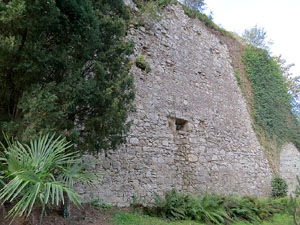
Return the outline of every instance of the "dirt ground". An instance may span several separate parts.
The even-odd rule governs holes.
[[[46,211],[47,215],[43,217],[41,225],[93,225],[91,224],[98,225],[113,225],[112,219],[113,215],[116,210],[121,210],[128,211],[128,209],[112,208],[99,208],[92,206],[88,204],[83,204],[81,208],[78,208],[74,206],[71,207],[71,214],[70,218],[64,218],[60,213],[59,209],[49,209]],[[40,225],[40,216],[41,208],[35,208],[29,217],[25,217],[17,218],[11,225]],[[0,225],[8,225],[10,221],[5,219],[3,215],[5,213],[1,208],[0,219]]]

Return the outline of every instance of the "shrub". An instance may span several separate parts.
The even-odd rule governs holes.
[[[136,66],[147,73],[151,72],[151,68],[149,63],[144,59],[144,56],[138,56],[136,59]]]
[[[272,191],[272,197],[277,198],[283,197],[287,196],[288,185],[284,179],[279,177],[280,176],[276,176],[272,179],[271,183]]]
[[[81,164],[80,156],[75,152],[69,151],[72,145],[63,138],[59,137],[55,139],[54,136],[44,135],[37,139],[31,140],[29,145],[21,143],[17,141],[9,140],[6,136],[6,145],[1,143],[4,153],[1,159],[2,163],[5,167],[5,181],[7,181],[4,186],[0,191],[0,201],[4,202],[15,202],[14,206],[7,214],[14,219],[17,215],[21,216],[24,214],[30,215],[33,207],[36,203],[41,204],[43,210],[42,214],[44,213],[46,205],[57,205],[65,203],[65,197],[68,197],[70,201],[79,206],[82,198],[73,188],[74,181],[76,180],[85,184],[91,184],[93,180],[97,178],[99,174],[90,173],[85,171],[85,165]]]

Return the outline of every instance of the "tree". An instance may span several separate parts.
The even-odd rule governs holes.
[[[0,1],[0,125],[2,130],[22,141],[27,141],[41,133],[55,132],[66,137],[69,141],[73,142],[78,149],[91,152],[115,148],[125,141],[125,135],[131,124],[127,121],[128,113],[133,110],[134,89],[133,78],[129,73],[130,66],[128,56],[133,51],[133,43],[124,41],[126,33],[126,22],[130,18],[122,0],[50,0],[46,1],[20,0]]]
[[[270,45],[273,43],[271,40],[267,40],[267,34],[263,27],[258,27],[256,24],[254,27],[248,30],[246,29],[242,35],[246,42],[251,45],[258,48],[266,49],[268,50]]]
[[[279,56],[275,56],[273,57],[277,62],[279,65],[283,75],[285,77],[288,79],[289,78],[294,75],[290,72],[290,69],[294,66],[296,65],[294,63],[288,64],[287,63],[286,59],[283,58],[281,54]]]
[[[184,4],[189,8],[192,10],[194,10],[202,12],[205,8],[204,8],[206,4],[205,5],[204,0],[184,0]]]
[[[300,77],[298,76],[294,76],[290,71],[291,68],[296,65],[294,63],[288,64],[287,64],[286,60],[281,56],[283,55],[278,55],[280,56],[275,56],[274,58],[277,62],[280,67],[280,68],[288,86],[288,92],[291,96],[291,100],[292,110],[293,114],[297,117],[298,121],[300,120]]]

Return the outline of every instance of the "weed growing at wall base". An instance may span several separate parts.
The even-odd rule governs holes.
[[[278,176],[275,176],[272,180],[271,184],[272,188],[272,197],[278,198],[283,197],[285,197],[287,194],[288,186],[285,180],[282,178]]]

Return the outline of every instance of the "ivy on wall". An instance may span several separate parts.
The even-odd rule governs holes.
[[[264,131],[265,135],[269,140],[273,139],[280,145],[284,142],[289,141],[295,144],[299,149],[300,145],[300,126],[292,112],[291,97],[288,92],[288,86],[286,80],[283,75],[280,66],[267,50],[253,47],[254,46],[249,46],[244,54],[244,63],[246,67],[246,72],[253,89],[254,101],[255,102],[253,112],[255,127]]]

